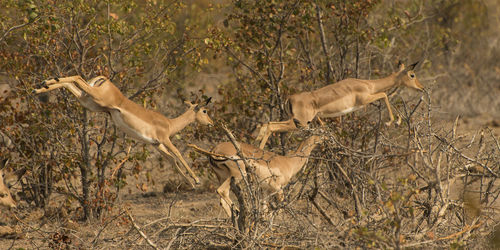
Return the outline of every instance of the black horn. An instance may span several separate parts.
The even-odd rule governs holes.
[[[414,63],[409,66],[409,69],[412,70],[416,67],[415,66],[420,62],[418,61]]]
[[[208,105],[210,102],[212,98],[213,97],[211,97],[207,98],[207,100],[205,102],[204,106]]]

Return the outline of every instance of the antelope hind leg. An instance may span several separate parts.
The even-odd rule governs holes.
[[[263,149],[268,139],[273,132],[285,132],[290,131],[298,129],[297,128],[293,119],[288,120],[280,122],[269,122],[265,127],[266,129],[264,133],[263,132],[262,140],[259,146],[260,149]],[[261,133],[264,127],[261,129]]]

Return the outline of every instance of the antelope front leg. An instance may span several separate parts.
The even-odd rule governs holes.
[[[398,118],[396,122],[396,125],[399,126],[400,126],[402,121],[401,114],[395,107],[392,107],[396,110],[397,114],[396,115]]]
[[[396,124],[397,126],[401,125],[402,119],[401,114],[402,114],[396,107],[392,107],[392,110],[393,108],[396,112],[396,115],[398,119],[397,118]],[[396,93],[397,92],[393,92],[392,94],[387,97],[391,97],[395,95]]]
[[[375,101],[383,98],[385,102],[387,109],[389,113],[390,120],[384,124],[387,126],[390,126],[394,120],[394,118],[390,103],[386,94],[382,92],[383,93],[378,93],[371,95],[363,96],[360,98],[362,101],[362,105],[365,105],[371,103]]]
[[[44,80],[41,84],[42,87],[47,89],[51,85],[52,85],[56,84],[61,83],[59,78],[55,77],[56,78],[47,79],[49,80]]]
[[[166,140],[164,143],[167,148],[175,155],[189,173],[193,179],[194,179],[196,184],[199,184],[200,182],[199,178],[198,178],[188,165],[184,159],[181,154],[178,150],[170,141],[171,140]]]
[[[270,124],[266,123],[268,124],[263,124],[259,131],[259,133],[256,139],[256,141],[261,141],[266,133],[267,133],[268,125]]]
[[[58,78],[52,78],[54,79],[44,80],[42,83],[38,84],[37,85],[38,88],[34,90],[33,89],[33,93],[38,94],[46,92],[63,87],[65,87],[65,84],[60,83]]]
[[[192,182],[179,167],[175,159],[175,158],[167,149],[163,144],[158,144],[160,145],[156,146],[157,150],[165,156],[168,158],[166,159],[170,161],[170,162],[186,180],[191,186],[193,188],[195,188],[195,186]]]
[[[220,203],[226,213],[230,218],[232,214],[231,206],[232,208],[233,204],[233,203],[230,198],[229,193],[230,187],[230,183],[231,177],[230,177],[226,179],[217,190],[216,192],[219,194],[220,198]]]
[[[95,96],[94,94],[95,90],[94,87],[91,86],[80,76],[77,75],[75,76],[60,78],[53,79],[62,83],[63,83],[67,82],[72,83],[82,90],[90,95]]]
[[[318,115],[317,117],[318,121],[319,122],[321,127],[324,127],[325,125],[325,124]]]
[[[280,122],[270,122],[262,127],[258,137],[256,138],[258,139],[262,136],[262,140],[259,146],[260,149],[264,149],[266,143],[268,139],[273,132],[283,132],[295,130],[297,129],[293,120],[294,119],[289,119],[291,120]]]
[[[389,121],[385,123],[386,126],[390,126],[394,120],[394,116],[392,111],[391,106],[388,99],[387,95],[384,93],[383,92],[384,96],[384,100],[385,102],[389,113],[390,119]],[[399,124],[401,121],[399,116],[399,118],[397,123]]]

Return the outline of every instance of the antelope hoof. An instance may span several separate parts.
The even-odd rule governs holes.
[[[300,122],[299,120],[294,118],[293,120],[294,124],[297,128],[302,128],[303,127]]]
[[[233,216],[236,217],[238,217],[240,213],[239,209],[233,204],[231,208]]]
[[[42,88],[43,87],[46,89],[50,88],[49,87],[47,84],[47,83],[45,80],[40,84]]]
[[[273,210],[277,210],[278,208],[278,203],[275,201],[271,201],[273,202],[269,202],[269,207]]]
[[[193,179],[196,185],[197,185],[201,183],[200,179],[193,173],[194,174],[190,175],[192,179],[192,181]]]
[[[395,124],[398,128],[400,126],[402,122],[401,118],[399,119],[398,120]]]

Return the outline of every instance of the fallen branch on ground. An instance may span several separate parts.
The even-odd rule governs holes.
[[[134,219],[128,210],[126,212],[133,226],[138,232],[146,241],[149,245],[155,249],[159,249],[155,243],[151,241],[145,233],[141,231],[139,226],[136,224]]]

